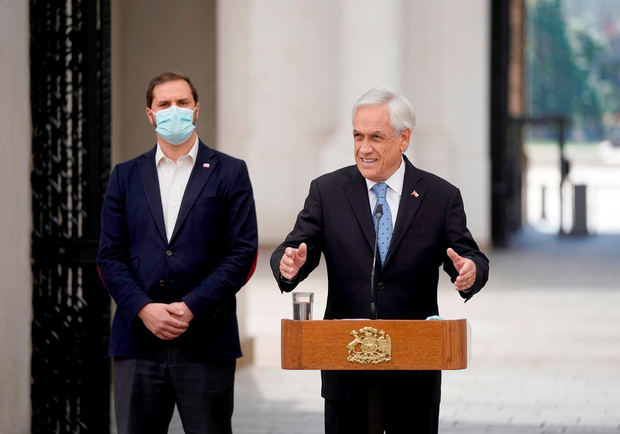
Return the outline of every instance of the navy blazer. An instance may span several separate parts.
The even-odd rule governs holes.
[[[441,178],[416,168],[404,157],[405,171],[403,189],[393,234],[385,262],[375,275],[377,294],[377,315],[379,319],[422,319],[439,314],[436,294],[441,265],[454,282],[458,274],[445,250],[451,246],[459,255],[472,259],[476,265],[477,271],[475,283],[468,293],[460,292],[461,296],[468,299],[481,289],[488,279],[488,259],[479,249],[466,225],[466,218],[460,193],[457,188]],[[370,286],[375,234],[366,183],[358,168],[353,165],[322,176],[312,181],[309,194],[292,230],[271,257],[272,270],[281,290],[290,291],[318,265],[322,252],[326,261],[328,277],[328,292],[325,319],[370,318]],[[307,261],[293,280],[288,282],[279,275],[279,262],[286,247],[291,246],[297,248],[302,241],[308,245]],[[337,400],[343,392],[351,392],[355,386],[352,382],[339,386],[340,378],[332,372],[323,374],[323,397]],[[412,387],[419,389],[422,382],[435,402],[439,402],[440,373],[412,375]],[[401,375],[395,377],[395,385],[406,383]]]
[[[243,161],[209,148],[200,142],[196,160],[185,190],[175,227],[169,243],[166,236],[155,158],[156,147],[133,159],[115,166],[111,173],[102,208],[100,243],[97,262],[102,280],[117,305],[110,336],[110,355],[117,357],[147,357],[167,345],[178,345],[197,358],[207,360],[230,360],[241,356],[236,311],[236,293],[248,280],[256,263],[257,251],[257,223],[252,189],[246,165]],[[169,303],[183,300],[195,316],[186,332],[173,341],[163,341],[154,336],[136,315],[149,302]]]

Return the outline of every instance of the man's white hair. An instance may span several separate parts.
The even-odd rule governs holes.
[[[373,106],[386,104],[392,125],[395,130],[395,135],[399,135],[404,129],[409,128],[412,133],[415,126],[416,120],[414,112],[411,104],[404,96],[400,95],[389,89],[383,88],[375,88],[368,91],[361,96],[353,106],[352,117],[354,119],[356,113],[359,108],[365,106]],[[413,138],[413,134],[410,135],[410,145]]]

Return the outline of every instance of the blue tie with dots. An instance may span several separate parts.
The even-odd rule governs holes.
[[[392,218],[390,208],[386,200],[387,184],[383,182],[378,182],[371,189],[375,194],[377,198],[377,203],[373,212],[373,220],[375,229],[378,230],[378,247],[382,264],[384,263],[388,251],[392,236],[393,229],[392,224]],[[380,219],[380,223],[378,229],[377,229],[376,212],[377,206],[381,203],[383,210],[383,215]]]

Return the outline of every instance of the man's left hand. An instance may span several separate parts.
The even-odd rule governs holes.
[[[447,254],[452,261],[455,268],[459,274],[454,283],[455,289],[459,291],[463,291],[472,287],[476,278],[476,265],[471,259],[465,258],[457,254],[452,248],[447,248]]]
[[[175,318],[189,323],[194,317],[193,313],[186,304],[185,302],[175,302],[167,305],[167,309],[171,315]]]

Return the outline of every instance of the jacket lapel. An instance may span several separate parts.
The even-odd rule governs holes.
[[[179,211],[174,230],[172,234],[170,242],[173,241],[182,225],[199,194],[215,169],[217,162],[215,157],[215,153],[200,141],[196,160],[185,190]]]
[[[374,240],[375,230],[374,230],[367,188],[365,180],[356,168],[353,168],[355,172],[349,181],[344,186],[345,194],[360,227],[371,250],[374,246]]]
[[[161,197],[155,160],[156,145],[152,150],[144,154],[138,161],[138,167],[147,202],[155,221],[156,226],[163,240],[167,245],[167,240],[162,208]]]
[[[397,219],[384,266],[389,262],[407,230],[411,224],[424,198],[426,190],[420,182],[422,178],[422,174],[409,161],[405,156],[403,156],[406,166],[402,192],[399,204]]]

